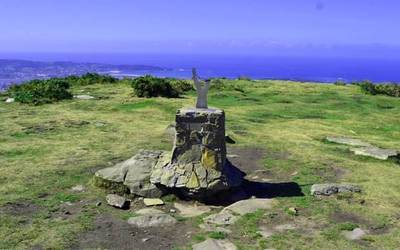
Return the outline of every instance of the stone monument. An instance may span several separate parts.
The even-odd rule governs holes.
[[[142,151],[132,159],[136,160],[129,167],[118,171],[124,171],[124,173],[118,175],[128,177],[137,173],[142,173],[141,182],[137,177],[133,178],[135,183],[131,180],[117,179],[133,193],[140,196],[153,196],[161,195],[166,192],[175,192],[186,197],[203,199],[211,196],[219,192],[241,185],[243,175],[227,161],[226,156],[225,129],[225,114],[223,110],[214,108],[208,108],[207,101],[207,95],[209,88],[209,82],[204,82],[200,81],[195,69],[193,69],[193,79],[197,92],[197,98],[196,107],[179,109],[176,114],[176,130],[174,144],[172,152],[165,152],[151,153]],[[110,170],[104,169],[95,174],[102,179],[110,179],[105,177],[104,173],[113,173],[115,177],[115,170]],[[139,169],[135,169],[146,165],[147,170]],[[137,161],[137,159],[143,159],[144,164]],[[151,156],[153,159],[146,159]]]
[[[209,88],[209,82],[201,82],[197,75],[196,69],[193,69],[193,79],[197,92],[197,100],[195,108],[183,108],[177,111],[176,118],[176,132],[174,146],[170,163],[160,168],[154,170],[150,179],[152,184],[178,189],[185,195],[192,196],[206,197],[220,191],[229,189],[233,186],[240,184],[241,177],[236,174],[231,175],[231,166],[226,159],[225,128],[225,114],[222,109],[208,108],[207,101],[207,95]]]

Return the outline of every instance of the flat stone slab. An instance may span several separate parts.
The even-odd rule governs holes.
[[[144,198],[143,201],[146,206],[157,206],[164,205],[164,203],[161,199],[155,198]]]
[[[133,217],[129,219],[128,220],[128,224],[135,226],[139,228],[158,227],[170,226],[176,224],[177,220],[173,217],[167,214],[145,214],[139,216]]]
[[[376,159],[385,160],[389,159],[391,157],[396,157],[400,156],[400,152],[396,150],[387,149],[383,149],[376,147],[374,147],[370,146],[372,147],[355,148],[351,148],[350,151],[357,155],[367,156],[372,157]]]
[[[250,213],[256,212],[259,209],[271,209],[277,202],[276,200],[272,199],[267,199],[253,198],[255,199],[242,200],[232,204],[229,206],[224,208],[222,211],[230,211],[236,214],[244,215]]]
[[[162,214],[166,214],[162,211],[154,208],[145,208],[134,212],[135,214],[142,215],[149,215]]]
[[[221,240],[211,239],[207,239],[207,240],[197,244],[193,245],[192,248],[194,250],[236,250],[237,248],[234,244],[227,240]]]
[[[333,136],[330,136],[326,137],[326,140],[333,143],[342,144],[352,146],[368,147],[372,145],[359,139],[351,138],[351,137]]]
[[[350,231],[343,232],[344,237],[349,240],[359,240],[363,238],[363,237],[368,233],[360,228],[355,228],[354,230]]]
[[[174,206],[178,211],[179,209],[179,214],[183,217],[194,217],[199,216],[205,213],[207,213],[211,211],[211,208],[207,206],[203,205],[189,204],[178,203],[176,202],[175,201]]]
[[[352,184],[344,184],[332,183],[329,183],[325,184],[316,184],[312,185],[311,190],[311,195],[323,195],[328,196],[339,193],[350,192],[361,192],[361,188]]]
[[[106,196],[106,200],[108,204],[114,207],[121,208],[121,209],[126,208],[130,205],[129,204],[128,200],[124,197],[114,194],[110,194]]]

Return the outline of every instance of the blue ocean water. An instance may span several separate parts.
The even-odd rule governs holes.
[[[0,58],[17,59],[23,59],[37,61],[58,61],[89,62],[113,64],[120,64],[143,65],[160,66],[169,70],[157,71],[151,72],[151,74],[166,77],[191,78],[191,68],[196,67],[199,73],[203,78],[218,77],[236,78],[239,76],[246,76],[255,79],[281,79],[322,82],[333,82],[337,80],[351,81],[368,80],[375,82],[393,82],[400,83],[400,59],[355,58],[299,57],[283,57],[228,55],[200,55],[196,54],[190,55],[150,54],[88,54],[66,53],[36,53],[0,54]],[[141,75],[149,72],[132,72],[132,75]]]

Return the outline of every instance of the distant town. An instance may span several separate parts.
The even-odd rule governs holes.
[[[15,84],[34,79],[46,79],[56,77],[63,77],[71,75],[81,75],[90,72],[111,75],[118,78],[129,77],[163,71],[167,71],[169,70],[160,67],[143,65],[115,65],[95,63],[56,62],[41,62],[22,60],[12,60],[0,59],[0,90],[5,88],[10,85]]]

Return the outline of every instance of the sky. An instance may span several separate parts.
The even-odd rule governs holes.
[[[204,0],[198,1],[178,0],[0,0],[0,53],[27,52],[99,53],[146,53],[189,54],[193,53],[214,54],[295,55],[345,56],[361,57],[366,55],[374,57],[400,58],[400,1],[396,0]]]

